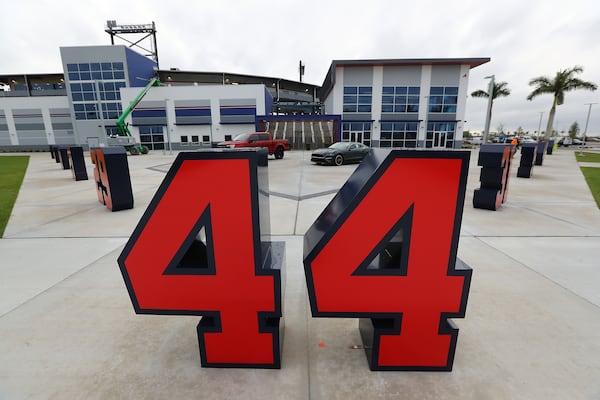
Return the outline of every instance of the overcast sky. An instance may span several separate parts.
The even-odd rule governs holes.
[[[514,0],[492,1],[461,0],[445,1],[429,0],[407,1],[306,0],[302,1],[274,0],[218,0],[210,1],[168,0],[105,0],[101,1],[41,0],[18,0],[3,6],[4,16],[0,25],[0,74],[27,73],[62,73],[59,46],[110,45],[110,37],[104,30],[107,19],[116,20],[119,25],[156,22],[160,69],[176,68],[194,71],[217,71],[268,76],[297,80],[299,59],[306,65],[304,82],[321,85],[332,60],[339,59],[491,57],[490,62],[470,71],[469,93],[477,89],[487,90],[487,76],[494,74],[497,81],[507,81],[512,96],[495,100],[491,131],[496,130],[501,123],[508,132],[521,127],[532,132],[537,129],[543,111],[542,131],[553,99],[551,95],[543,95],[531,101],[525,99],[532,89],[528,84],[531,78],[542,76],[553,77],[557,71],[579,65],[585,69],[580,78],[600,85],[600,2],[596,0]],[[583,132],[589,107],[585,103],[600,103],[600,90],[568,92],[564,104],[557,108],[555,128],[566,132],[575,120]],[[481,130],[484,126],[486,99],[468,97],[465,129]],[[593,105],[587,133],[600,135],[600,104]]]

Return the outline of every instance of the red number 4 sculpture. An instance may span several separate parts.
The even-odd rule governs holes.
[[[262,200],[268,180],[266,172],[267,154],[263,151],[250,151],[224,152],[212,151],[179,154],[118,260],[127,287],[136,312],[151,314],[203,315],[197,328],[202,366],[211,367],[246,367],[279,368],[281,345],[279,327],[281,312],[281,274],[269,261],[268,246],[261,242],[261,225],[268,235],[268,203]]]
[[[360,317],[359,328],[371,370],[429,370],[450,371],[452,367],[458,331],[448,318],[464,317],[472,270],[456,259],[469,160],[469,152],[405,151],[372,149],[370,154],[357,169],[307,232],[304,239],[304,263],[312,314],[316,317]]]

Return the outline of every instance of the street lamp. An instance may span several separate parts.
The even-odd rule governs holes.
[[[541,133],[541,127],[542,119],[544,112],[539,112],[540,116],[538,127],[537,136],[538,141]]]
[[[488,90],[488,100],[487,111],[484,130],[482,143],[485,144],[487,141],[489,133],[489,129],[491,120],[492,105],[493,101],[493,91],[494,85],[495,75],[485,76],[485,79],[490,79]]]
[[[587,131],[588,127],[589,120],[591,112],[592,105],[597,104],[599,103],[587,103],[584,105],[588,105],[589,106],[587,115],[586,122],[583,135],[583,141],[581,146],[579,155],[582,156],[583,156],[582,150],[585,144]]]

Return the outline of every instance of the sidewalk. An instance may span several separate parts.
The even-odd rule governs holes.
[[[370,372],[363,350],[349,348],[361,343],[356,319],[311,318],[302,263],[302,236],[356,166],[327,167],[311,165],[309,152],[288,152],[283,160],[269,160],[271,226],[275,239],[286,242],[287,285],[284,298],[285,333],[281,370],[229,369],[201,368],[196,331],[199,317],[135,315],[117,264],[117,258],[176,155],[157,153],[129,158],[135,202],[135,209],[111,213],[97,202],[93,180],[74,182],[69,171],[62,170],[47,153],[32,153],[29,167],[0,247],[0,399],[332,399],[600,399],[600,214],[571,150],[558,150],[544,159],[544,166],[534,166],[532,179],[516,178],[516,167],[512,168],[507,201],[497,212],[472,208],[473,190],[479,186],[477,152],[473,150],[459,248],[459,257],[474,269],[466,317],[454,321],[460,329],[453,372]],[[87,153],[88,175],[93,176],[91,162]]]

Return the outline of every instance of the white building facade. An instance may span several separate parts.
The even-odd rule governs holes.
[[[45,149],[50,145],[80,145],[85,147],[109,145],[117,133],[116,122],[152,77],[161,76],[162,85],[150,89],[125,120],[136,142],[155,150],[206,147],[246,132],[269,129],[275,137],[288,139],[294,148],[316,148],[337,141],[358,141],[373,147],[420,148],[457,148],[461,146],[470,69],[487,62],[490,58],[361,60],[334,60],[321,87],[285,79],[214,72],[158,71],[154,61],[124,46],[78,46],[60,48],[63,73],[30,75],[0,75],[0,149]]]
[[[139,143],[143,143],[152,150],[168,148],[177,149],[187,148],[200,145],[209,146],[220,141],[229,140],[239,134],[254,131],[256,116],[270,114],[272,105],[272,97],[263,85],[213,85],[171,86],[152,87],[127,120],[132,134]],[[132,101],[139,93],[139,88],[121,88],[121,98],[124,106]]]
[[[337,60],[333,61],[321,91],[321,100],[325,105],[326,114],[341,114],[341,140],[361,142],[373,147],[430,148],[459,148],[462,143],[469,73],[470,69],[489,61],[489,58],[471,58],[467,59],[408,59],[386,60]]]

